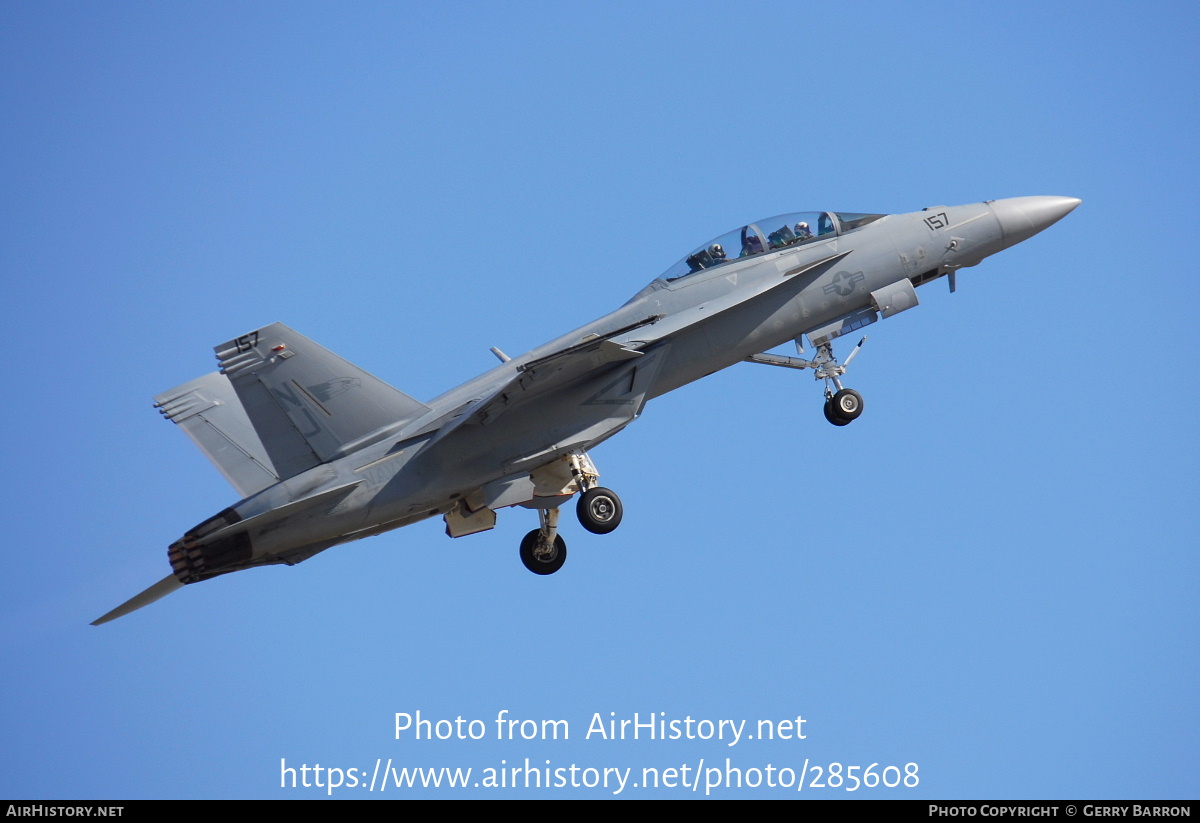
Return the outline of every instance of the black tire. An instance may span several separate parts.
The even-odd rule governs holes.
[[[577,504],[577,516],[582,526],[588,531],[595,534],[607,534],[613,531],[619,526],[623,516],[623,508],[619,497],[608,488],[596,487],[585,491],[580,497]]]
[[[527,534],[520,543],[520,556],[523,563],[528,570],[536,574],[543,575],[553,574],[561,568],[565,562],[567,554],[565,542],[560,534],[555,536],[553,554],[546,560],[535,555],[535,551],[541,531],[535,529]]]
[[[857,392],[851,389],[842,389],[833,396],[830,402],[832,415],[848,423],[858,418],[862,413],[864,404],[862,396]]]
[[[823,409],[824,415],[828,422],[836,426],[847,426],[850,421],[836,417],[832,403],[832,399],[826,399]]]

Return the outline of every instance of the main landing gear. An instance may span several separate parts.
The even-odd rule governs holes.
[[[582,526],[591,533],[601,535],[610,533],[618,527],[624,514],[620,498],[609,489],[601,487],[593,487],[586,490],[580,497],[577,504],[577,516]]]
[[[824,403],[823,413],[827,421],[836,426],[845,426],[860,416],[864,407],[863,397],[857,392],[842,386],[840,379],[866,340],[865,335],[846,359],[845,364],[839,364],[829,341],[819,345],[813,360],[765,353],[752,355],[746,358],[747,361],[798,369],[813,369],[817,380],[825,380]]]
[[[567,554],[566,544],[562,537],[557,533],[558,509],[538,509],[541,527],[530,532],[522,539],[520,546],[520,556],[523,563],[528,570],[540,575],[549,575],[559,570],[565,562]]]
[[[596,485],[599,475],[589,457],[583,453],[572,453],[562,458],[570,472],[570,479],[561,490],[565,496],[577,491],[581,492],[576,509],[577,516],[584,529],[595,534],[607,534],[619,527],[623,514],[623,508],[619,497],[609,489]],[[526,568],[538,575],[549,575],[559,570],[565,562],[567,551],[565,542],[558,532],[558,522],[560,509],[557,507],[538,509],[540,528],[528,533],[520,544],[520,557]],[[553,473],[554,468],[549,467],[542,477]]]

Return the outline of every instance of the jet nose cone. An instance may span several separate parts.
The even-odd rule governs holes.
[[[1054,196],[1032,196],[996,200],[989,203],[1003,231],[1005,247],[1010,247],[1035,235],[1064,217],[1080,204],[1081,200],[1077,198]]]

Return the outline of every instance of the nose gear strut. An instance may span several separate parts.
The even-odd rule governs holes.
[[[868,337],[864,336],[855,347],[844,363],[840,364],[833,352],[831,342],[827,341],[820,344],[812,360],[794,357],[764,353],[750,355],[745,361],[796,369],[814,369],[816,379],[825,381],[824,398],[824,415],[832,425],[845,426],[861,415],[864,405],[863,397],[857,392],[842,385],[840,377],[845,374],[851,362],[861,349]],[[801,348],[797,338],[797,350]]]

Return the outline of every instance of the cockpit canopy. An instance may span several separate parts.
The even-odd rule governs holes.
[[[675,280],[693,273],[745,258],[787,247],[801,245],[845,233],[866,225],[886,215],[876,214],[813,212],[800,212],[781,215],[757,221],[726,233],[699,247],[667,270],[661,277],[665,280]]]

